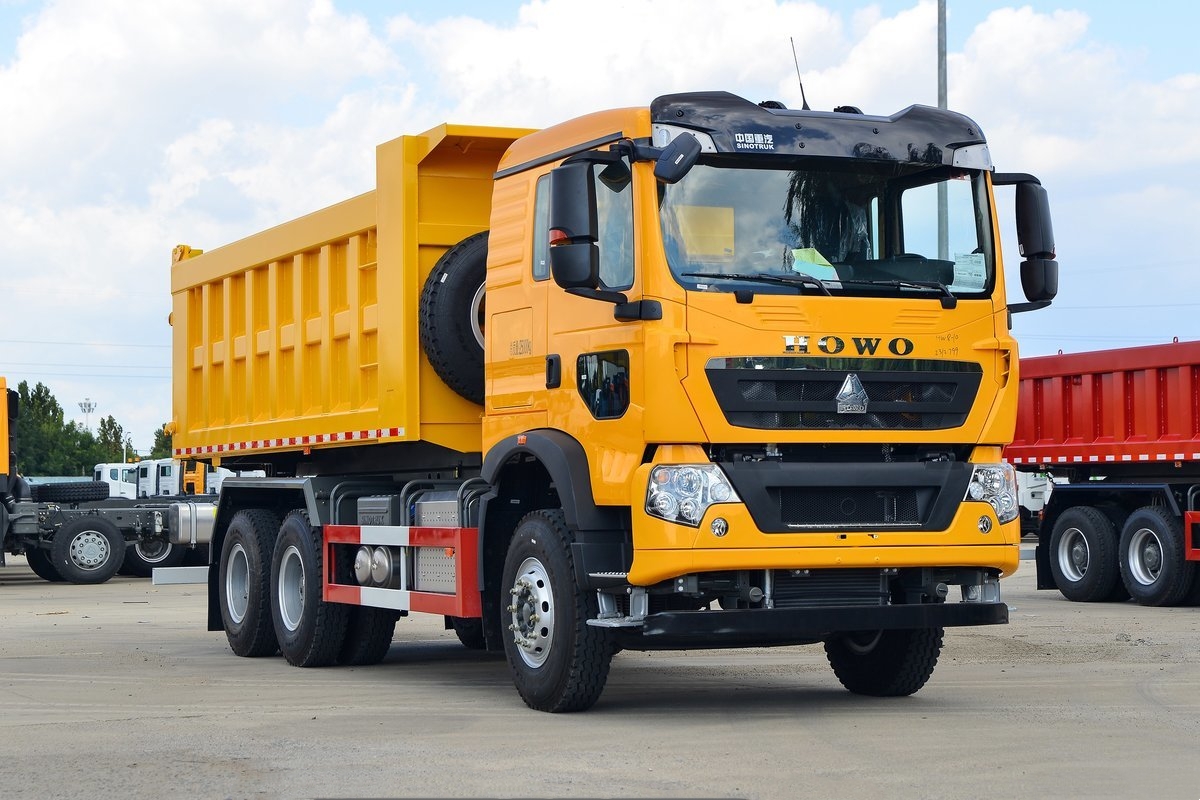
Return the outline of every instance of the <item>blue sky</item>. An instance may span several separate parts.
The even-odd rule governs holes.
[[[170,418],[168,262],[175,243],[212,247],[372,188],[374,144],[447,121],[539,127],[599,108],[646,103],[660,93],[713,88],[800,105],[788,37],[795,38],[808,99],[816,109],[851,103],[870,113],[892,113],[912,103],[936,103],[935,1],[821,2],[674,0],[549,0],[428,3],[404,0],[0,0],[0,96],[6,118],[0,132],[0,270],[9,302],[0,339],[0,376],[48,383],[72,417],[85,396],[99,404],[90,421],[112,413],[144,451],[156,426]],[[1014,330],[1026,355],[1200,338],[1200,306],[1192,230],[1200,216],[1200,77],[1194,42],[1200,14],[1191,2],[949,2],[949,105],[975,119],[988,136],[997,170],[1037,173],[1051,194],[1062,274],[1060,297],[1050,310],[1015,317]]]

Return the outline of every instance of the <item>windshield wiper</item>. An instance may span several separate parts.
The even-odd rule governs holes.
[[[939,293],[942,307],[946,309],[954,309],[957,304],[957,298],[945,284],[935,281],[922,281],[893,279],[889,280],[875,280],[845,279],[838,282],[842,284],[877,286],[898,289],[905,288],[928,289]]]
[[[711,279],[738,280],[749,282],[768,283],[800,287],[810,286],[819,290],[822,295],[832,296],[825,282],[810,275],[796,272],[786,275],[742,273],[688,272],[683,274],[684,277],[695,277]]]

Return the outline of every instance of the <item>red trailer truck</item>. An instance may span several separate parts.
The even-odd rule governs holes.
[[[1057,482],[1043,511],[1036,554],[1038,589],[1059,589],[1068,599],[1086,602],[1132,598],[1144,605],[1165,606],[1195,601],[1200,591],[1196,578],[1200,546],[1200,342],[1176,342],[1169,344],[1022,359],[1016,435],[1004,457],[1020,471],[1051,472]]]

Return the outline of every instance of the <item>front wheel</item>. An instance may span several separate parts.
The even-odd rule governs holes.
[[[1195,564],[1186,560],[1185,546],[1182,524],[1178,517],[1161,507],[1147,506],[1134,511],[1126,521],[1119,544],[1121,577],[1128,592],[1139,604],[1150,606],[1175,606],[1188,595],[1195,577]]]
[[[847,633],[827,640],[824,645],[828,660],[841,684],[852,693],[879,697],[906,696],[915,693],[926,683],[935,668],[943,642],[943,628],[889,630]]]
[[[84,516],[65,522],[55,533],[52,546],[52,566],[66,580],[76,584],[97,584],[105,582],[118,573],[124,558],[126,544],[122,533],[112,522],[97,516]]]
[[[605,630],[587,625],[586,620],[597,612],[595,598],[582,590],[575,581],[570,547],[571,535],[561,510],[537,510],[525,516],[517,527],[505,559],[502,584],[505,594],[500,604],[508,609],[508,629],[502,640],[518,693],[531,709],[552,712],[582,711],[594,705],[604,689],[613,653],[612,643]]]

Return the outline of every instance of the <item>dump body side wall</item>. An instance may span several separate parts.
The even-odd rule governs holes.
[[[209,457],[330,448],[422,440],[465,453],[480,451],[479,407],[457,396],[438,379],[420,349],[417,320],[420,291],[429,272],[446,248],[487,227],[493,174],[503,152],[524,130],[443,125],[422,135],[401,137],[377,148],[378,189],[204,254],[178,259],[172,271],[175,455]]]
[[[1089,468],[1101,474],[1116,475],[1157,464],[1171,469],[1174,474],[1200,474],[1200,341],[1096,352],[1022,359],[1016,436],[1004,454],[1012,464],[1029,468]]]

